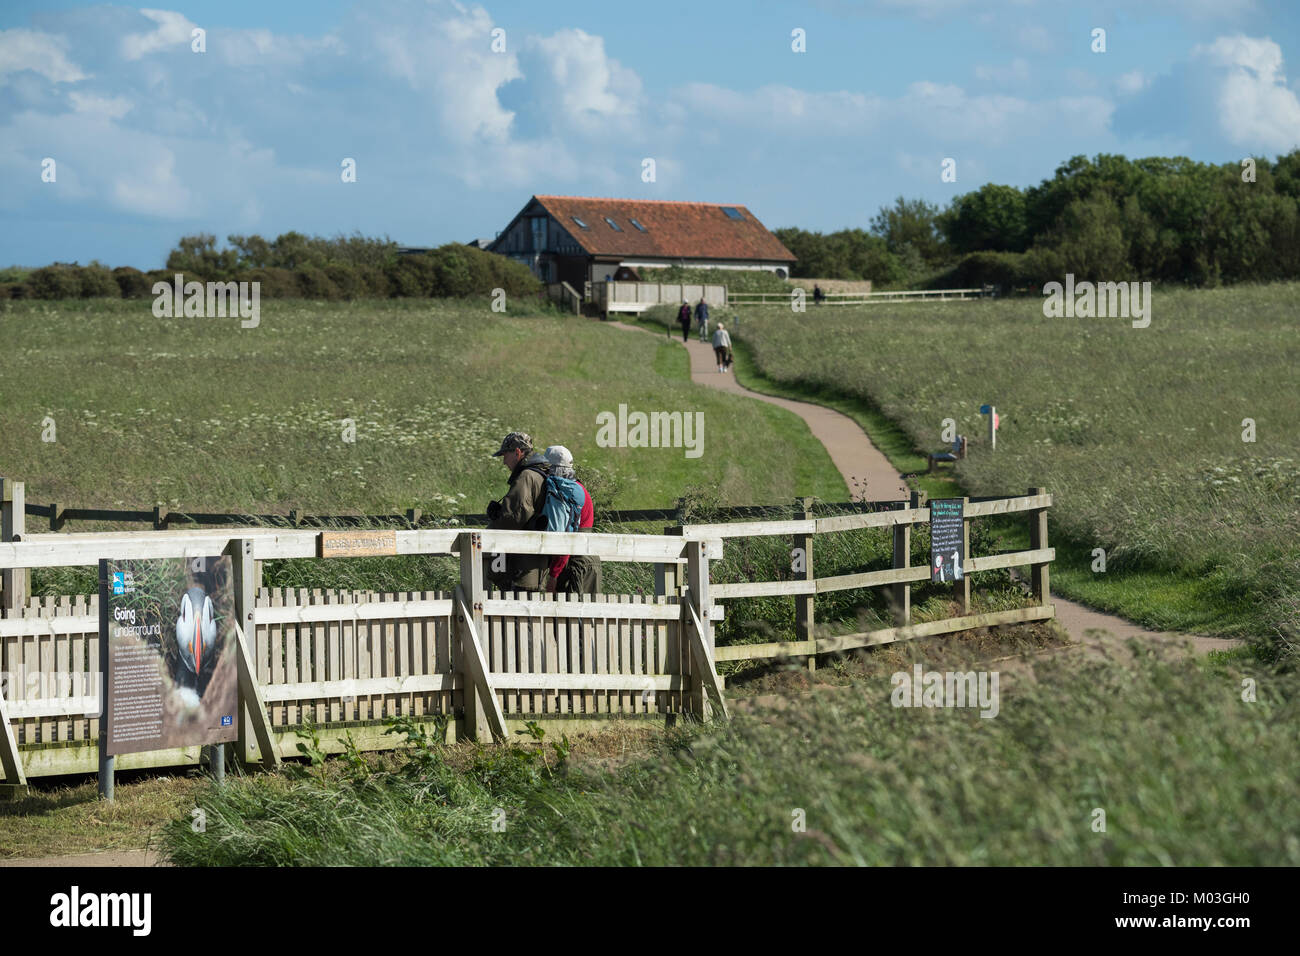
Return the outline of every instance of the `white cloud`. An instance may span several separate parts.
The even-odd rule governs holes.
[[[546,87],[540,99],[557,111],[552,114],[559,121],[591,114],[600,117],[629,114],[638,108],[642,83],[637,75],[606,55],[603,37],[591,35],[580,29],[560,30],[550,36],[527,38],[527,50],[536,54],[525,63],[529,67],[524,74],[529,84]],[[540,77],[530,67],[534,63],[546,73]]]
[[[66,40],[40,31],[20,29],[0,30],[0,81],[5,74],[28,70],[34,71],[52,82],[74,82],[87,78],[85,74],[67,58],[64,50]]]
[[[1150,82],[1149,78],[1145,76],[1141,70],[1133,70],[1118,77],[1115,83],[1115,88],[1120,95],[1131,95],[1142,91]]]
[[[162,146],[151,153],[143,153],[136,162],[113,178],[111,186],[114,205],[131,212],[156,216],[161,218],[184,219],[193,213],[191,191],[180,182],[175,170],[176,158],[171,149]]]
[[[363,31],[356,42],[371,62],[424,97],[443,133],[460,145],[479,138],[499,142],[507,139],[514,113],[502,107],[497,94],[501,86],[521,76],[516,56],[512,52],[498,53],[491,51],[492,18],[482,7],[467,9],[457,3],[433,2],[418,8],[403,4],[373,5],[366,8],[359,24]]]
[[[276,35],[265,29],[221,31],[215,44],[209,36],[208,56],[216,55],[224,65],[239,68],[254,66],[260,69],[277,68],[283,69],[302,66],[308,59],[328,55],[337,57],[347,53],[343,39],[334,35],[312,38],[296,35]]]
[[[1281,47],[1271,39],[1236,36],[1220,36],[1212,44],[1196,46],[1192,52],[1193,59],[1199,59],[1225,72],[1219,87],[1216,106],[1219,124],[1226,137],[1234,144],[1284,152],[1300,144],[1300,102],[1294,92],[1286,86]]]
[[[119,119],[133,108],[132,102],[124,97],[108,97],[74,91],[69,94],[69,98],[76,112],[109,119]]]
[[[188,20],[183,14],[171,11],[148,9],[141,9],[139,12],[159,25],[152,32],[131,34],[124,37],[121,42],[121,50],[124,58],[130,61],[138,60],[150,53],[168,47],[182,44],[188,47],[195,24]]]

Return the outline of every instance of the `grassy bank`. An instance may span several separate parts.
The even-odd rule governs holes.
[[[1228,663],[1164,663],[1142,657],[1128,669],[1105,663],[1039,666],[1036,679],[1003,677],[998,714],[986,720],[973,708],[917,709],[891,706],[891,672],[909,664],[884,654],[847,689],[810,694],[794,708],[738,716],[730,725],[667,731],[622,754],[585,759],[560,740],[538,748],[448,749],[417,736],[402,767],[380,768],[359,756],[302,772],[259,776],[197,797],[209,820],[207,833],[194,833],[188,812],[166,828],[163,847],[174,862],[187,865],[970,865],[1295,865],[1300,862],[1295,766],[1300,745],[1292,731],[1298,676],[1261,681],[1257,702],[1242,702],[1240,677]],[[930,656],[926,668],[968,666]]]

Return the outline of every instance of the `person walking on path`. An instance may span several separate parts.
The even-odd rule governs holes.
[[[711,339],[718,365],[718,373],[730,369],[732,363],[731,340],[724,323],[720,320]]]
[[[681,341],[685,342],[690,333],[690,303],[683,299],[681,299],[681,307],[677,312],[677,322],[681,327]]]
[[[695,315],[698,327],[700,341],[704,342],[708,340],[707,331],[709,315],[707,303],[706,304],[703,294],[695,309]]]
[[[542,513],[545,491],[544,484],[550,466],[543,456],[533,452],[532,438],[524,432],[511,432],[502,440],[501,447],[492,457],[501,457],[510,474],[508,479],[509,491],[501,500],[490,502],[487,507],[488,529],[534,530],[537,516]],[[549,560],[545,555],[513,555],[484,555],[485,576],[492,585],[502,591],[541,591]]]
[[[599,594],[601,581],[601,566],[599,557],[579,554],[552,558],[550,565],[550,590],[554,593],[579,594]],[[582,488],[585,498],[579,521],[579,531],[589,532],[594,524],[594,507],[590,494],[575,475],[572,455],[566,446],[549,446],[544,453],[550,466],[550,474],[560,478],[571,478]]]

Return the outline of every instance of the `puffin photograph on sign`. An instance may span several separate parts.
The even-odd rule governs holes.
[[[109,755],[231,742],[236,739],[235,717],[238,704],[237,663],[235,657],[235,618],[230,559],[224,555],[195,557],[101,562],[101,653],[107,662],[106,718]]]

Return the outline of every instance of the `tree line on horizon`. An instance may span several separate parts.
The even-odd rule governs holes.
[[[29,271],[16,269],[0,270],[0,298],[68,299],[106,297],[136,298],[151,297],[156,282],[172,284],[179,273],[186,282],[259,282],[260,297],[338,300],[377,297],[460,297],[491,294],[501,288],[511,297],[539,294],[543,287],[528,267],[507,258],[454,242],[420,253],[398,254],[398,245],[386,237],[382,239],[360,236],[313,237],[291,231],[269,241],[257,235],[227,237],[228,247],[218,248],[215,235],[203,234],[183,237],[168,255],[165,268],[146,272],[125,265],[112,269],[95,261],[87,265],[59,263]]]
[[[1262,159],[1214,165],[1179,157],[1130,160],[1118,155],[1075,156],[1057,168],[1054,176],[1026,189],[990,183],[954,198],[944,209],[923,200],[899,197],[893,205],[882,207],[866,228],[849,228],[825,234],[792,227],[775,229],[774,234],[798,257],[793,277],[869,279],[881,286],[961,287],[991,284],[1011,288],[1038,286],[1072,272],[1079,280],[1148,280],[1205,287],[1248,281],[1300,278],[1300,152],[1298,148],[1272,162]]]

